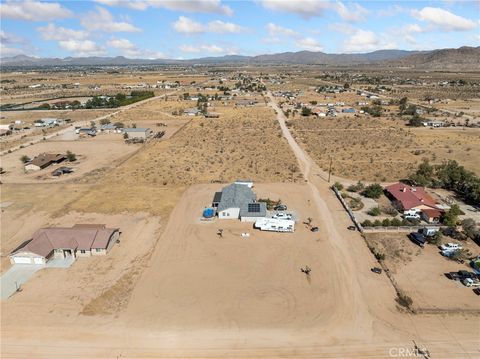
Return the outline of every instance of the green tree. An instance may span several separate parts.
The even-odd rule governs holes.
[[[457,204],[453,204],[448,212],[446,212],[443,218],[443,223],[448,226],[451,227],[455,227],[457,223],[458,219],[458,217],[461,213],[461,211],[458,205]]]
[[[73,152],[69,151],[67,151],[66,154],[67,159],[69,162],[73,162],[77,160],[76,156]]]
[[[333,186],[338,190],[341,191],[344,187],[342,183],[341,185],[341,183],[337,181]]]
[[[25,164],[31,161],[30,157],[26,155],[24,155],[20,157],[20,161],[24,164]]]
[[[302,109],[301,115],[302,113],[302,116],[310,116],[312,112],[310,108],[304,107]]]
[[[372,208],[368,211],[368,213],[369,215],[374,216],[379,216],[381,213],[381,211],[379,207],[374,207]]]
[[[369,198],[379,199],[383,192],[383,189],[381,185],[377,183],[375,183],[365,187],[365,189],[360,193],[364,196],[368,198]]]
[[[414,114],[409,120],[408,125],[414,127],[418,127],[422,126],[424,119],[423,119],[419,116],[416,114]]]

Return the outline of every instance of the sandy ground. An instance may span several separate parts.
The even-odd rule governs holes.
[[[3,183],[20,183],[25,182],[48,181],[56,182],[79,177],[89,172],[97,170],[104,170],[115,167],[122,158],[127,158],[139,148],[139,146],[130,146],[125,144],[121,134],[115,134],[104,134],[91,138],[80,139],[73,141],[45,141],[3,156],[2,159],[2,166],[6,173],[2,177]],[[77,160],[73,162],[65,161],[59,164],[50,166],[44,169],[36,171],[29,171],[25,173],[23,164],[20,160],[21,156],[26,155],[32,158],[41,153],[66,153],[68,150],[76,154]],[[57,178],[51,176],[51,171],[61,166],[67,166],[73,168],[74,172]]]
[[[346,229],[351,222],[323,178],[325,174],[294,140],[285,124],[284,116],[278,111],[280,128],[294,153],[305,181],[290,184],[258,183],[255,189],[261,197],[279,198],[299,214],[301,221],[310,216],[321,231],[314,234],[299,222],[294,234],[264,233],[254,231],[249,224],[234,221],[205,223],[199,221],[202,209],[210,203],[213,193],[221,184],[193,185],[177,201],[172,188],[164,187],[165,194],[147,180],[120,186],[122,170],[88,193],[101,198],[99,202],[91,201],[80,185],[61,185],[52,196],[61,191],[73,199],[61,199],[69,205],[49,204],[48,212],[71,211],[48,220],[53,224],[95,221],[124,227],[120,245],[106,259],[88,258],[77,262],[68,270],[58,274],[46,271],[28,283],[23,291],[10,301],[2,302],[1,349],[2,358],[35,357],[39,358],[68,357],[140,358],[157,357],[184,358],[225,357],[246,358],[265,357],[386,358],[400,348],[413,349],[412,339],[427,347],[435,358],[473,358],[479,356],[478,340],[480,333],[477,315],[412,315],[399,310],[395,301],[395,292],[386,276],[373,274],[370,270],[376,262],[359,233]],[[158,218],[135,213],[145,194],[149,194],[150,206],[164,207],[164,200],[177,204],[160,236]],[[35,214],[36,206],[22,209],[19,202],[4,210],[13,219],[16,213],[24,213],[15,223]],[[25,194],[15,194],[16,185],[8,185],[9,193],[7,200],[28,200]],[[313,268],[309,281],[300,270],[305,264]],[[131,210],[122,214],[105,214],[108,210],[119,211],[124,205]],[[76,207],[88,209],[90,213],[80,214],[71,210]],[[243,239],[239,234],[245,231],[252,233],[250,239]],[[39,224],[32,223],[21,230],[30,231]],[[215,234],[220,227],[225,230],[221,239]],[[24,238],[9,226],[9,233]],[[92,203],[96,203],[98,211],[91,209]]]

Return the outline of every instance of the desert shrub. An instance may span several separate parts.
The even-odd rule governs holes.
[[[402,225],[402,221],[401,220],[397,218],[393,218],[392,220],[391,218],[390,225],[393,226],[397,227]]]
[[[118,128],[123,128],[125,127],[124,123],[120,122],[116,122],[115,121],[114,126]]]
[[[67,159],[69,162],[73,162],[77,159],[75,154],[73,152],[69,151],[67,151],[66,155]]]
[[[381,221],[377,219],[377,220],[374,221],[373,224],[374,227],[378,227],[382,226],[382,222]]]
[[[25,164],[26,163],[30,161],[31,160],[29,156],[25,155],[24,155],[20,157],[20,161]]]
[[[383,189],[381,185],[377,183],[375,183],[365,187],[365,189],[360,193],[364,196],[368,198],[369,198],[379,199],[383,192]]]
[[[380,261],[385,259],[385,255],[383,253],[375,252],[374,255],[376,259]]]
[[[369,220],[368,219],[364,221],[360,224],[364,227],[372,227],[373,225],[373,223]]]
[[[399,291],[397,294],[397,296],[396,300],[398,304],[410,310],[413,303],[413,300],[409,296],[404,293]]]
[[[338,190],[341,191],[344,187],[341,183],[337,181],[333,186],[334,187]]]
[[[370,215],[373,216],[377,216],[381,214],[380,208],[378,207],[374,207],[372,208],[368,211],[369,216]]]
[[[385,206],[384,205],[381,209],[382,212],[388,215],[392,216],[396,216],[398,213],[398,212],[393,206],[389,205]]]
[[[389,218],[385,218],[384,220],[383,218],[382,225],[382,226],[387,227],[389,227],[391,224],[391,222]]]
[[[356,182],[358,183],[354,185],[350,185],[347,189],[347,191],[352,192],[357,192],[362,191],[365,187],[363,183],[359,181],[360,182]]]

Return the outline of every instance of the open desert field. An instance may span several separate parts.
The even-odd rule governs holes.
[[[332,173],[338,177],[349,178],[356,178],[366,181],[394,181],[406,177],[414,171],[423,158],[427,158],[433,163],[440,163],[445,160],[450,159],[457,161],[468,169],[478,174],[480,169],[477,159],[480,155],[480,131],[476,129],[446,128],[441,129],[409,128],[395,121],[383,120],[368,118],[350,118],[346,117],[330,119],[307,118],[299,116],[288,123],[296,138],[324,170],[328,170],[330,159],[333,159]]]

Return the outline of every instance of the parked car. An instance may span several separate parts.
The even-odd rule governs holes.
[[[480,295],[480,287],[476,287],[478,288],[474,288],[473,291],[476,295]]]
[[[426,240],[424,235],[420,233],[416,232],[413,232],[409,234],[409,238],[415,243],[419,245],[419,246],[423,248],[425,244]]]
[[[407,214],[409,215],[404,215],[403,218],[409,220],[419,220],[421,218],[419,214]]]
[[[275,211],[285,211],[287,210],[287,206],[284,204],[278,204],[280,205],[276,205],[274,208]]]
[[[60,176],[64,174],[73,172],[73,169],[69,167],[63,167],[63,166],[56,169],[52,172],[52,176]]]
[[[350,226],[348,226],[347,229],[350,230],[355,231],[356,229],[356,227],[352,225]]]
[[[319,230],[319,228],[317,227],[312,227],[311,230],[311,232],[318,232]]]
[[[455,280],[457,281],[462,279],[462,276],[457,272],[450,272],[445,274],[448,279]]]
[[[273,215],[272,218],[279,219],[290,220],[292,219],[292,215],[288,213],[285,213],[281,212]]]
[[[371,271],[377,274],[381,274],[382,273],[382,269],[377,267],[373,267],[372,269],[371,267]]]
[[[458,250],[463,249],[461,248],[463,247],[456,243],[448,243],[441,245],[440,248],[443,251]]]

